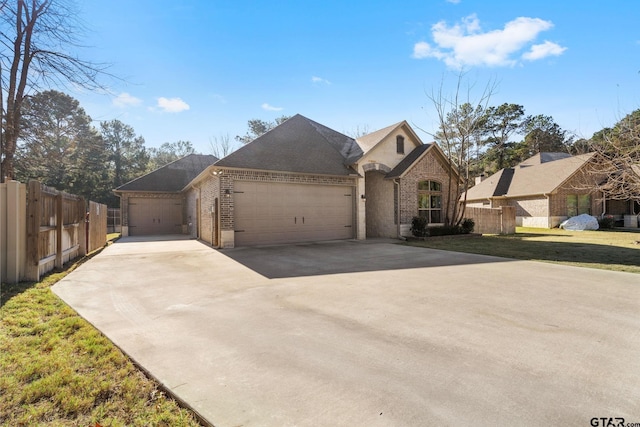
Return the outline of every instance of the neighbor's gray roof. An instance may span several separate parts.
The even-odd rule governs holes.
[[[190,182],[204,170],[218,160],[215,156],[210,155],[190,154],[131,181],[115,189],[115,191],[168,192],[179,192]]]
[[[467,200],[482,200],[500,196],[513,197],[519,197],[531,195],[547,194],[554,191],[584,165],[594,154],[590,153],[576,156],[567,156],[562,153],[542,153],[524,161],[513,168],[506,168],[499,171],[467,191]],[[546,154],[560,154],[556,160],[550,160],[555,156],[546,156]]]
[[[217,162],[215,167],[227,167],[247,169],[305,173],[329,175],[354,175],[355,171],[347,167],[348,159],[353,158],[360,150],[354,139],[311,120],[301,115],[297,114],[258,138]]]
[[[520,165],[532,165],[541,164],[549,162],[567,158],[572,157],[570,153],[556,152],[540,152],[529,158],[523,161]]]

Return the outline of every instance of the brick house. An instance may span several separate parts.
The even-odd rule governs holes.
[[[364,239],[368,237],[396,237],[409,234],[412,216],[426,216],[432,224],[443,223],[446,216],[449,162],[436,144],[424,144],[405,120],[401,122],[356,139],[340,133],[300,115],[296,115],[233,153],[205,168],[180,190],[185,205],[183,222],[188,233],[216,247],[228,247],[345,239]]]
[[[189,232],[189,222],[185,221],[187,209],[185,195],[183,190],[199,173],[218,160],[215,156],[207,155],[191,154],[133,180],[115,189],[114,193],[120,197],[122,235],[180,234]]]
[[[602,178],[587,172],[587,164],[593,160],[593,153],[574,156],[564,153],[539,153],[512,168],[505,168],[478,183],[466,193],[466,203],[467,207],[489,207],[512,206],[516,208],[516,222],[517,226],[548,228],[554,228],[567,218],[584,213],[596,216],[602,215],[606,208],[605,199],[602,193],[592,190],[593,183]]]

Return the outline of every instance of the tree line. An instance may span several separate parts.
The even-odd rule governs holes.
[[[115,207],[119,202],[111,190],[133,179],[196,151],[189,141],[166,142],[158,148],[145,146],[145,138],[137,135],[132,127],[118,120],[102,121],[96,128],[91,118],[73,97],[55,90],[48,90],[25,98],[21,110],[22,118],[15,156],[15,179],[25,182],[31,179],[37,179],[46,185]],[[431,135],[443,149],[464,181],[455,192],[459,194],[472,184],[473,178],[482,174],[491,174],[503,168],[512,167],[539,152],[564,152],[575,154],[596,151],[611,158],[609,168],[620,164],[622,152],[627,156],[623,160],[629,165],[639,164],[640,110],[633,112],[611,128],[605,128],[595,133],[590,140],[576,139],[574,135],[560,127],[550,115],[526,115],[523,105],[505,103],[498,106],[485,106],[466,102],[442,112],[439,128]],[[285,115],[272,122],[255,119],[249,120],[247,135],[235,137],[236,141],[246,144],[286,120]],[[632,181],[630,176],[612,173],[621,186]],[[230,154],[227,150],[218,157]],[[216,148],[212,141],[212,152]]]
[[[194,153],[194,148],[189,141],[166,142],[158,148],[145,146],[145,138],[137,135],[132,127],[118,120],[103,121],[95,128],[91,118],[74,98],[59,91],[47,90],[26,98],[23,103],[21,126],[15,154],[15,179],[26,183],[29,179],[36,179],[46,185],[111,206],[118,206],[118,200],[111,190],[133,179],[189,154]]]
[[[462,75],[459,75],[456,91],[452,97],[444,95],[442,86],[428,95],[435,109],[438,120],[437,130],[431,134],[451,161],[450,167],[460,179],[454,179],[450,173],[449,200],[457,201],[460,196],[464,199],[467,189],[474,185],[474,178],[483,174],[491,174],[505,168],[509,168],[540,152],[562,152],[574,155],[592,153],[585,169],[590,178],[579,189],[591,192],[602,191],[607,199],[632,200],[640,203],[640,110],[636,110],[623,118],[611,128],[605,128],[597,132],[589,139],[576,139],[575,135],[561,128],[550,115],[526,115],[523,105],[505,103],[498,106],[488,106],[493,89],[490,83],[477,101],[469,102],[469,95],[462,90]],[[459,225],[464,219],[465,204],[452,203],[446,207],[447,217],[445,222],[449,225]]]

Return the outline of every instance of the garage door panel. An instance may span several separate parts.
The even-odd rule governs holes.
[[[178,234],[182,232],[182,203],[180,199],[164,198],[150,198],[138,197],[129,199],[129,235],[136,235]]]
[[[243,182],[235,182],[235,212],[236,246],[343,239],[353,238],[353,203],[352,188],[344,186]]]

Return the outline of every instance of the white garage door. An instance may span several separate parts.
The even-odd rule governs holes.
[[[313,185],[249,182],[235,181],[234,189],[235,245],[239,246],[346,239],[353,239],[353,188],[346,186]]]
[[[180,198],[129,198],[129,235],[136,235],[180,234],[182,231],[182,203]]]

